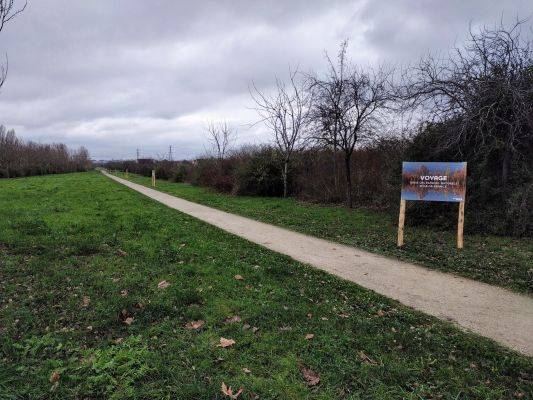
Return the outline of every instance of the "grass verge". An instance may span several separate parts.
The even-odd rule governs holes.
[[[243,388],[241,399],[287,399],[482,399],[527,398],[532,396],[533,360],[504,349],[486,339],[462,332],[448,324],[424,315],[376,294],[257,246],[168,208],[111,181],[97,173],[0,180],[0,398],[13,399],[148,399],[223,399],[222,382],[234,389]],[[236,342],[226,348],[220,346],[222,337]]]
[[[466,235],[465,240],[465,248],[459,251],[455,246],[455,232],[434,230],[422,227],[406,227],[405,246],[400,249],[396,247],[396,226],[392,224],[388,215],[378,211],[363,209],[349,209],[339,206],[329,206],[303,203],[293,199],[235,196],[218,193],[205,188],[159,180],[156,189],[191,201],[287,228],[296,231],[360,248],[369,251],[413,262],[427,267],[444,271],[529,294],[533,294],[533,269],[530,262],[533,257],[533,240],[529,238],[516,238],[487,235]],[[128,180],[147,186],[151,185],[150,178],[129,174]],[[118,173],[120,177],[125,178],[124,174]]]

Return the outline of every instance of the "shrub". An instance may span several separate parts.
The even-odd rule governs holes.
[[[236,171],[234,193],[242,195],[281,196],[283,192],[283,183],[281,165],[278,154],[274,149],[267,147],[262,147],[247,153],[245,159],[241,153],[241,163]]]
[[[177,183],[181,183],[186,181],[188,176],[188,170],[186,165],[184,164],[180,164],[174,169],[172,180]]]
[[[512,175],[505,183],[502,179],[501,162],[503,155],[502,149],[496,148],[488,152],[479,152],[476,147],[461,144],[449,145],[447,141],[449,131],[456,128],[455,120],[439,124],[429,125],[415,136],[410,143],[405,154],[405,161],[468,161],[465,230],[472,233],[489,233],[505,235],[532,235],[531,212],[533,178],[530,173],[527,160],[518,157],[514,158],[511,165]],[[451,228],[457,224],[457,207],[415,201],[410,207],[410,222],[417,224],[434,225]]]

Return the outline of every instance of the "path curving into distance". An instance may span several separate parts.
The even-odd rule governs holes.
[[[472,331],[528,356],[533,356],[533,298],[494,286],[363,251],[355,248],[306,235],[275,226],[225,212],[185,200],[117,177],[102,171],[105,176],[161,203],[231,233],[279,253],[285,254],[300,262],[308,264],[350,281],[416,309],[441,319],[453,322],[463,329]]]

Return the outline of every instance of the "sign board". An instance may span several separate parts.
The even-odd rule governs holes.
[[[467,162],[403,162],[402,169],[402,184],[398,232],[398,239],[397,243],[400,248],[404,243],[404,225],[405,219],[406,201],[425,201],[458,202],[459,206],[457,241],[457,248],[463,248],[464,207],[465,203]]]
[[[402,175],[402,187],[401,196],[402,200],[423,201],[461,202],[465,199],[466,187],[466,162],[403,162]]]

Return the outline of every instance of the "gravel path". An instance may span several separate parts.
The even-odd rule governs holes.
[[[463,278],[377,255],[351,247],[316,238],[184,200],[114,176],[103,172],[108,177],[161,203],[243,238],[272,250],[289,256],[296,260],[316,267],[379,293],[421,311],[447,321],[452,321],[462,328],[492,339],[525,355],[533,356],[533,298],[469,279]]]

